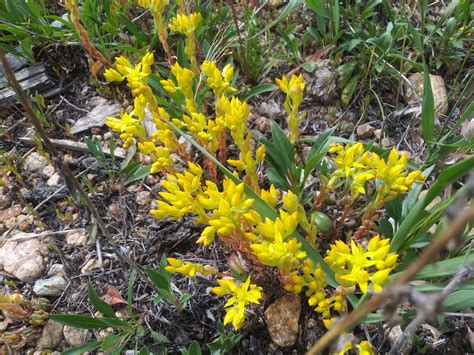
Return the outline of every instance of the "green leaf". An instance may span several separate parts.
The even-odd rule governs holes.
[[[293,165],[293,147],[287,136],[276,122],[273,122],[271,129],[272,133],[272,137],[274,144],[278,151],[279,157],[283,162],[282,166],[285,174],[289,174],[290,166]]]
[[[77,347],[72,348],[64,351],[60,354],[65,355],[81,355],[87,352],[89,352],[96,349],[100,347],[101,343],[100,341],[96,341],[84,344],[83,344]]]
[[[122,327],[127,325],[126,322],[119,319],[107,318],[106,317],[100,319],[88,316],[82,315],[56,314],[52,314],[48,317],[56,322],[80,329],[97,329],[111,327]]]
[[[443,307],[445,311],[454,312],[459,311],[465,309],[474,307],[474,302],[473,291],[469,290],[458,290],[447,297],[443,302]]]
[[[140,350],[138,355],[149,355],[150,353],[150,351],[147,346],[143,346]]]
[[[88,291],[88,294],[89,300],[96,310],[100,312],[104,315],[109,317],[116,318],[115,313],[115,312],[111,306],[102,300],[96,292],[95,290],[89,282],[87,287]]]
[[[190,355],[201,355],[201,349],[200,345],[197,341],[193,341],[190,346],[189,349],[184,351],[183,354]]]
[[[125,333],[123,334],[108,334],[103,340],[101,345],[103,350],[107,352],[113,350],[113,349],[121,344],[127,336],[129,334]]]
[[[151,330],[150,329],[151,335],[152,339],[153,337],[154,343],[159,345],[161,344],[170,342],[168,338],[164,335],[161,333]]]
[[[242,100],[247,100],[255,96],[259,95],[263,93],[270,92],[277,90],[279,88],[274,84],[268,83],[264,83],[255,86],[246,93],[242,98]]]
[[[424,141],[430,146],[433,139],[434,133],[435,112],[434,101],[431,84],[428,67],[425,64],[424,69],[424,83],[423,90],[424,88],[422,107],[422,112],[421,116],[422,120],[422,133]]]
[[[173,294],[171,290],[170,282],[161,273],[156,271],[152,269],[146,268],[144,270],[147,275],[153,283],[160,295],[167,300],[171,301],[175,301],[176,297]]]
[[[453,275],[457,273],[459,269],[468,264],[474,263],[474,254],[467,255],[467,259],[465,255],[464,255],[436,262],[432,264],[425,266],[413,279],[425,279],[427,280],[438,277],[445,277]],[[401,274],[401,272],[389,275],[389,279],[394,279]]]
[[[444,189],[455,181],[464,176],[471,170],[474,165],[474,157],[469,157],[447,168],[443,171],[441,173],[424,196],[415,204],[409,212],[396,232],[391,242],[390,247],[390,252],[398,252],[408,247],[404,242],[410,238],[410,232],[419,221],[420,217],[424,210]]]

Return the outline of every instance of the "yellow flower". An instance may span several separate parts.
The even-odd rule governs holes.
[[[195,263],[189,262],[184,262],[178,259],[172,258],[167,258],[169,265],[165,267],[166,271],[175,273],[179,273],[187,277],[194,277],[198,273],[205,276],[217,273],[218,271],[214,268]]]
[[[374,353],[374,352],[370,343],[371,342],[366,341],[362,341],[357,345],[356,346],[359,352],[359,355],[373,355]]]
[[[236,92],[235,88],[231,86],[231,82],[233,77],[234,72],[234,68],[231,64],[227,64],[224,68],[221,73],[217,67],[215,62],[211,61],[204,61],[201,67],[201,71],[206,77],[206,81],[208,86],[213,90],[216,97],[219,98],[223,92]]]
[[[267,238],[270,237],[271,241],[264,240],[259,243],[255,243],[251,244],[251,248],[254,255],[266,266],[279,267],[286,269],[293,269],[299,264],[299,260],[304,259],[307,253],[301,250],[301,244],[297,242],[295,238],[285,238],[293,232],[296,227],[297,222],[290,222],[296,220],[297,214],[295,217],[288,215],[285,220],[291,223],[285,223],[278,217],[273,224],[269,219],[259,225],[257,231],[265,233]],[[273,225],[272,235],[271,236],[267,227]]]
[[[202,20],[202,15],[199,13],[193,13],[189,15],[179,14],[170,21],[169,27],[172,31],[180,33],[184,35],[189,36],[193,34],[196,30],[199,24]]]
[[[386,280],[391,271],[395,268],[398,255],[395,253],[389,253],[389,239],[381,239],[378,234],[370,240],[367,246],[367,250],[359,243],[351,241],[350,248],[344,243],[339,240],[328,250],[325,260],[336,275],[336,281],[343,286],[348,287],[358,285],[363,293],[368,293],[370,283],[371,291],[380,292],[383,284]]]
[[[148,9],[149,9],[153,12],[161,13],[164,9],[169,3],[169,0],[137,0],[137,4],[141,7]]]
[[[306,116],[303,114],[298,117],[298,110],[303,100],[303,96],[305,85],[304,80],[301,74],[298,76],[293,74],[289,81],[286,76],[283,76],[282,79],[276,79],[276,81],[282,91],[287,95],[284,106],[286,111],[288,115],[287,119],[290,132],[290,141],[293,143],[298,139],[299,135],[299,130],[298,123]]]
[[[275,186],[272,184],[268,190],[262,189],[261,189],[260,193],[260,197],[266,202],[273,208],[275,207],[278,201],[280,194],[278,190],[276,190]]]
[[[177,91],[181,92],[186,98],[192,100],[193,98],[193,80],[195,75],[191,70],[182,67],[177,63],[171,66],[171,71],[176,80],[177,84],[172,80],[170,79],[160,81],[164,88],[168,93],[172,95]]]
[[[243,324],[245,315],[245,307],[251,303],[259,304],[259,300],[262,296],[261,287],[255,285],[250,283],[250,277],[248,277],[246,281],[239,286],[233,279],[218,279],[219,287],[213,287],[212,290],[217,296],[232,295],[224,306],[226,309],[226,315],[224,319],[224,325],[232,322],[235,330],[240,329]]]
[[[183,173],[167,174],[166,180],[162,181],[162,185],[167,190],[159,193],[160,197],[164,200],[157,200],[157,204],[158,208],[150,212],[158,219],[169,217],[175,220],[179,219],[185,215],[192,212],[199,216],[205,216],[204,208],[199,203],[196,198],[198,194],[202,193],[201,178],[203,172],[201,167],[188,161],[189,170]]]

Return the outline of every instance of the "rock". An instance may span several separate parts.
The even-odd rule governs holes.
[[[93,127],[101,127],[105,124],[106,118],[110,116],[114,116],[120,113],[121,108],[120,104],[114,102],[110,103],[104,98],[99,97],[96,99],[92,99],[95,106],[88,114],[78,119],[73,125],[70,130],[71,134],[76,134],[87,130]]]
[[[4,223],[4,225],[6,229],[10,229],[14,227],[16,225],[16,221],[17,223],[16,217],[11,217],[13,218],[7,219]]]
[[[382,137],[381,143],[381,147],[384,148],[389,148],[391,144],[390,139],[387,137],[383,138]]]
[[[47,256],[47,246],[40,243],[39,238],[34,238],[23,240],[7,240],[0,250],[0,268],[22,281],[26,283],[32,282],[34,280],[42,274],[44,270],[45,256]],[[28,237],[29,233],[21,233],[21,235]]]
[[[33,292],[38,296],[60,296],[67,286],[67,281],[61,276],[53,276],[46,279],[40,279],[36,281],[33,287]]]
[[[43,168],[42,173],[45,177],[49,178],[54,174],[55,170],[54,166],[52,165],[47,165],[47,166]]]
[[[300,313],[301,309],[301,300],[299,296],[291,294],[283,296],[270,305],[265,312],[265,318],[269,332],[274,342],[281,347],[287,347],[291,346],[296,342],[298,334]]]
[[[59,173],[55,173],[47,180],[46,184],[49,186],[55,186],[59,185],[61,178],[62,178],[60,174]]]
[[[58,347],[62,340],[63,336],[63,325],[59,323],[55,322],[51,320],[48,320],[36,345],[36,350],[42,350],[47,349],[52,350]]]
[[[312,97],[315,101],[324,104],[330,104],[334,100],[336,92],[336,71],[335,71],[331,60],[327,59],[323,60],[314,61],[314,71],[311,73],[302,73],[306,83],[305,93],[308,97]]]
[[[99,261],[96,259],[89,259],[81,269],[81,274],[85,274],[98,269],[100,268]]]
[[[430,78],[434,101],[435,111],[437,116],[448,113],[448,98],[446,88],[442,77],[430,74]],[[411,85],[405,82],[404,84],[405,88],[405,93],[404,94],[408,104],[413,105],[417,105],[421,104],[424,88],[424,73],[416,73],[411,75],[408,79],[410,81]]]
[[[473,141],[474,139],[474,118],[472,118],[469,123],[466,124],[466,127],[462,133],[465,138],[471,141]],[[1,198],[1,194],[0,196]]]
[[[87,234],[85,230],[80,230],[82,231],[69,232],[66,236],[66,242],[68,245],[75,246],[85,246],[87,242],[88,238]]]
[[[34,222],[34,216],[32,215],[25,216],[23,215],[19,215],[16,220],[19,224],[18,225],[18,229],[23,232],[27,232],[30,228],[31,226]]]
[[[254,122],[256,127],[261,133],[265,133],[270,131],[271,127],[271,121],[267,118],[263,116],[260,116],[256,118]]]
[[[29,171],[37,171],[41,170],[49,164],[47,159],[43,156],[41,155],[37,152],[32,153],[26,157],[24,164],[25,169]]]
[[[65,339],[69,346],[74,347],[79,346],[85,343],[89,334],[88,330],[79,329],[71,327],[67,325],[63,327],[63,335]]]
[[[0,193],[0,210],[4,210],[10,203],[10,200],[6,194]],[[4,211],[0,211],[0,215],[2,212]]]
[[[64,276],[64,265],[62,264],[52,264],[47,273],[47,276]]]
[[[274,119],[276,118],[283,117],[284,115],[284,111],[282,107],[273,99],[270,100],[266,102],[262,102],[257,108],[257,109],[260,113],[262,115],[266,117],[270,117]]]
[[[374,134],[377,139],[381,139],[382,137],[382,130],[380,129],[376,129],[375,131],[374,129]]]
[[[17,204],[16,204],[5,210],[1,211],[0,212],[0,223],[3,223],[8,220],[12,218],[15,218],[21,214],[22,210],[22,209],[21,205]]]
[[[374,127],[372,127],[369,123],[365,123],[358,126],[356,132],[358,137],[362,139],[372,138],[374,135]]]
[[[151,200],[151,193],[148,191],[141,191],[137,193],[136,198],[136,203],[140,206],[147,206],[150,204]]]

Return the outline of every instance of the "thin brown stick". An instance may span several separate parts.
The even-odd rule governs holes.
[[[359,320],[382,304],[386,300],[391,296],[391,287],[404,284],[411,280],[422,268],[434,259],[443,248],[452,240],[458,237],[470,221],[474,220],[474,207],[470,207],[462,212],[455,218],[450,227],[446,229],[420,254],[413,264],[412,264],[383,291],[374,295],[365,303],[358,308],[354,309],[349,315],[343,318],[338,322],[325,334],[315,344],[307,353],[309,355],[319,354],[336,338],[348,328],[352,326]]]
[[[18,96],[19,100],[25,111],[25,115],[31,122],[40,136],[44,146],[49,152],[54,163],[64,178],[69,190],[75,201],[80,201],[88,208],[93,216],[95,221],[107,240],[109,244],[113,246],[119,258],[131,267],[153,288],[153,285],[141,268],[127,256],[122,253],[119,247],[108,230],[98,211],[77,179],[66,164],[64,164],[59,152],[49,138],[47,133],[44,129],[34,112],[31,106],[30,101],[21,87],[16,78],[14,72],[5,56],[5,53],[0,48],[0,58],[3,65],[3,70],[8,81],[12,88]]]
[[[247,57],[247,51],[244,51],[243,41],[242,38],[238,24],[238,20],[236,12],[233,4],[231,2],[230,7],[232,12],[234,24],[235,25],[239,43],[240,51],[240,55],[244,69],[245,72],[247,76],[250,76],[249,71],[249,69]]]

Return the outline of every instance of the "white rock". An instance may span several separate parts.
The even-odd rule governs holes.
[[[474,140],[474,118],[470,120],[470,121],[467,125],[466,129],[464,133],[464,137],[469,140]]]
[[[42,173],[45,177],[49,178],[54,174],[55,170],[54,166],[52,165],[47,165],[47,166],[43,168]]]
[[[47,276],[64,276],[64,265],[62,264],[52,264],[47,273]]]
[[[88,273],[92,271],[96,270],[100,268],[99,261],[96,259],[91,259],[86,262],[86,263],[81,269],[81,273],[83,274]]]
[[[41,155],[37,152],[32,153],[26,157],[25,162],[25,168],[30,171],[36,171],[41,170],[49,164],[47,159],[43,156]]]
[[[72,246],[82,246],[86,245],[87,241],[87,234],[85,230],[80,230],[82,231],[77,231],[68,233],[66,236],[66,243]]]
[[[374,127],[373,127],[368,123],[364,123],[357,127],[357,135],[358,137],[363,139],[368,138],[370,138],[374,136]]]
[[[148,191],[141,191],[137,193],[136,198],[136,203],[140,206],[147,206],[150,204],[151,200],[151,193]]]
[[[38,296],[60,296],[65,289],[67,285],[67,281],[61,276],[54,276],[46,279],[40,279],[36,281],[33,287],[33,292]]]
[[[55,186],[59,185],[60,179],[61,179],[61,175],[58,173],[54,173],[47,181],[47,185],[50,186]]]
[[[448,98],[446,88],[442,77],[430,74],[430,79],[434,102],[435,111],[437,115],[446,114],[448,110]],[[405,97],[407,101],[410,105],[420,104],[422,100],[424,88],[424,73],[414,73],[407,79],[410,81],[411,85],[405,82]]]
[[[8,240],[0,249],[0,268],[22,281],[26,283],[33,281],[43,273],[45,267],[44,265],[47,254],[47,245],[41,244],[38,238],[30,238],[32,239],[20,240]],[[29,233],[22,233],[20,234],[27,237]]]
[[[63,329],[63,334],[66,341],[71,347],[74,347],[79,346],[85,343],[87,339],[89,332],[88,330],[79,329],[71,327],[66,325]]]

